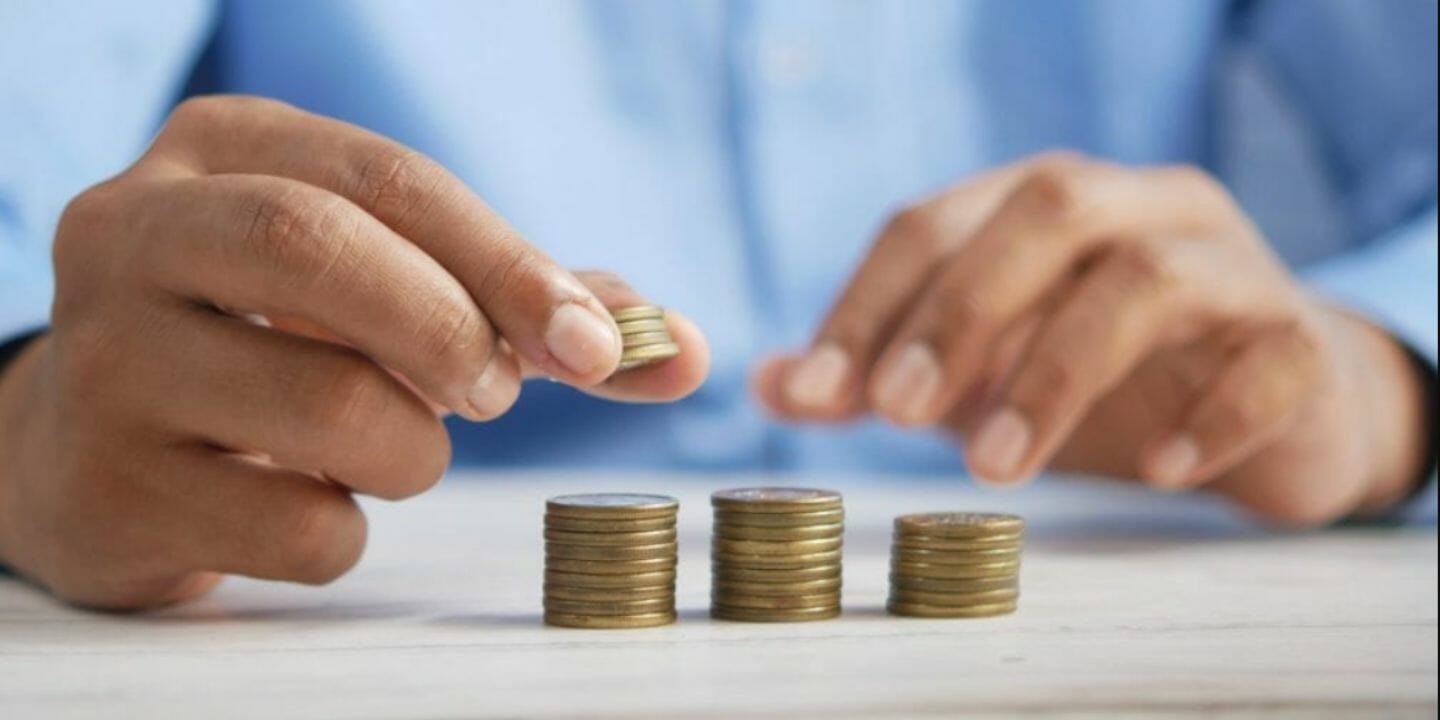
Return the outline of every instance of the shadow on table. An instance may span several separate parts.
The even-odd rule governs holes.
[[[426,624],[462,629],[490,629],[519,628],[532,629],[544,626],[541,612],[524,611],[526,612],[476,612],[435,616],[426,620]]]
[[[1123,555],[1163,553],[1197,545],[1215,545],[1236,542],[1252,542],[1274,536],[1258,527],[1231,523],[1197,522],[1177,522],[1174,517],[1145,520],[1131,516],[1120,519],[1099,517],[1053,520],[1027,528],[1026,545],[1028,550],[1039,550],[1049,554],[1072,555]]]
[[[160,623],[221,622],[271,622],[275,621],[332,622],[353,622],[423,617],[427,611],[433,611],[433,607],[421,603],[399,602],[371,603],[329,603],[309,605],[277,605],[265,607],[248,607],[226,606],[220,602],[206,599],[191,605],[129,616],[141,621]]]

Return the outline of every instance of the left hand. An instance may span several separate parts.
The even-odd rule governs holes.
[[[1393,502],[1418,470],[1419,381],[1399,347],[1383,333],[1306,295],[1223,187],[1203,172],[1187,167],[1130,168],[1066,154],[1040,156],[984,175],[901,212],[886,227],[803,356],[774,357],[757,369],[758,396],[773,412],[792,420],[847,421],[870,411],[906,428],[938,426],[964,439],[966,459],[975,475],[1003,484],[1021,481],[1046,468],[1143,479],[1154,487],[1177,490],[1207,485],[1272,520],[1307,525]]]

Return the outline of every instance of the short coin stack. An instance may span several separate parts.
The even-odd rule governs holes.
[[[655,306],[636,306],[612,311],[612,316],[620,330],[622,341],[622,355],[618,370],[628,370],[675,357],[680,354],[680,348],[669,335],[665,319],[665,309]]]
[[[713,494],[714,521],[712,545],[712,617],[730,620],[770,622],[804,621],[831,618],[840,614],[842,570],[841,560],[844,512],[840,494],[831,491],[797,488],[752,488],[720,491]]]
[[[984,617],[1015,612],[1019,595],[1018,582],[1024,520],[1018,516],[1005,514],[953,512],[905,515],[895,519],[888,610],[895,615],[939,618]]]
[[[559,496],[547,501],[545,519],[545,577],[543,591],[546,624],[585,628],[634,628],[668,624],[675,621],[675,587],[677,552],[676,527],[678,501],[668,496],[636,494],[587,494]]]

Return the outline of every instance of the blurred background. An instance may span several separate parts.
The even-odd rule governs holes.
[[[617,270],[644,293],[695,318],[713,341],[713,379],[694,396],[671,407],[635,407],[599,402],[550,383],[530,383],[515,411],[488,425],[451,422],[458,463],[594,467],[953,472],[961,468],[951,442],[876,426],[794,429],[768,421],[744,390],[751,363],[767,351],[802,345],[890,212],[975,172],[1043,150],[1066,147],[1130,163],[1199,163],[1223,178],[1281,254],[1298,267],[1378,235],[1339,183],[1356,180],[1335,149],[1337,128],[1306,114],[1329,82],[1337,86],[1319,102],[1332,117],[1360,90],[1405,108],[1428,96],[1429,158],[1412,158],[1400,204],[1426,182],[1434,205],[1434,3],[1426,0],[897,0],[506,2],[346,0],[33,1],[0,2],[0,107],[12,132],[0,145],[0,233],[0,268],[43,265],[53,221],[68,196],[131,163],[172,105],[187,95],[225,91],[264,95],[369,127],[429,154],[450,167],[536,243],[571,267]],[[48,301],[48,279],[32,273],[11,282],[12,307]],[[1386,129],[1352,123],[1339,129],[1364,148]]]

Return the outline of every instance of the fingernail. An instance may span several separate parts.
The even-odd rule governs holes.
[[[488,363],[468,393],[467,400],[470,406],[468,415],[470,420],[480,420],[493,417],[504,408],[499,408],[503,401],[496,383],[499,377],[499,361],[493,358]]]
[[[909,423],[921,422],[940,383],[940,368],[934,354],[926,344],[915,343],[903,350],[895,362],[883,372],[875,387],[875,398],[878,409],[893,420]]]
[[[830,343],[824,343],[811,350],[793,370],[786,383],[786,391],[792,402],[800,406],[813,407],[824,407],[833,404],[849,369],[848,355],[839,347]]]
[[[1200,454],[1198,445],[1189,434],[1181,434],[1164,443],[1152,456],[1150,465],[1151,479],[1154,485],[1162,489],[1179,489],[1184,485],[1199,464]]]
[[[1020,413],[1011,408],[1006,407],[989,416],[980,426],[970,447],[970,462],[984,477],[991,478],[997,477],[1011,478],[1017,470],[1032,440],[1032,433],[1029,423]]]
[[[613,323],[574,303],[565,303],[552,314],[545,335],[545,343],[549,353],[572,372],[582,375],[589,375],[609,357],[618,356],[620,351],[620,339]]]

